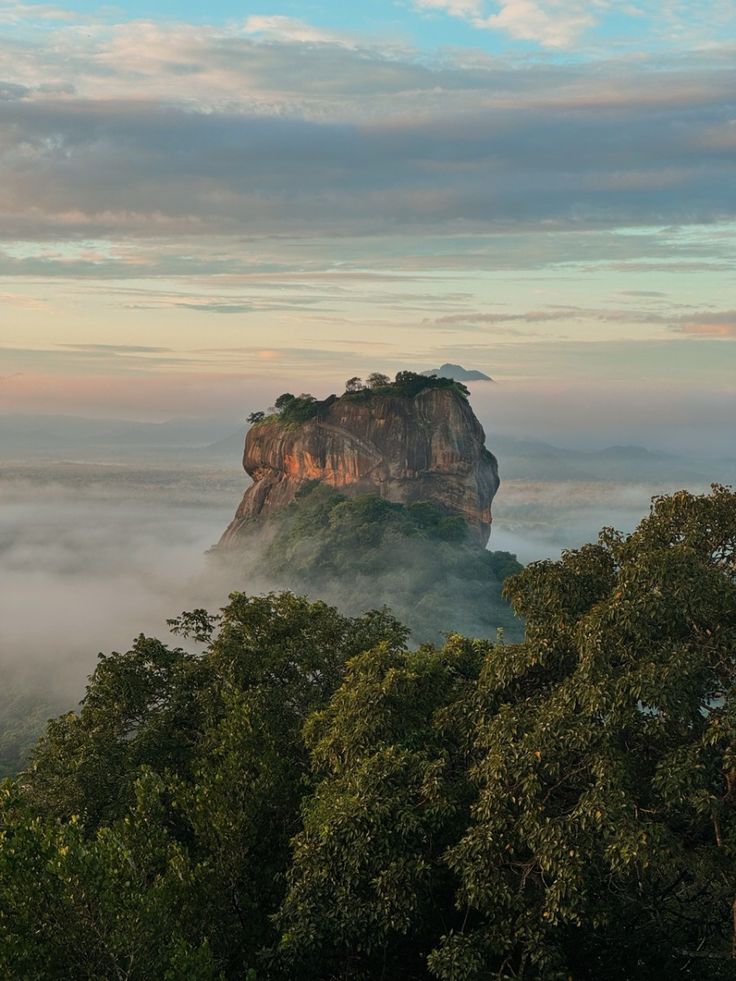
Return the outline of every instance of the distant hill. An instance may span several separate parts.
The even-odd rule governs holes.
[[[458,381],[494,381],[491,377],[481,371],[473,369],[468,369],[456,364],[446,363],[437,369],[433,369],[421,372],[422,376],[429,377],[435,376],[448,378]]]
[[[728,484],[736,480],[736,460],[701,460],[652,451],[640,446],[613,446],[593,451],[573,450],[534,440],[530,440],[487,432],[487,446],[498,457],[501,480],[566,481],[576,480],[624,483],[680,483],[684,486],[694,483],[722,482]]]
[[[198,458],[203,462],[215,462],[220,463],[231,462],[240,465],[242,460],[244,444],[247,429],[244,427],[202,448]]]
[[[176,418],[160,423],[143,422],[117,419],[97,419],[73,416],[53,416],[14,414],[0,414],[0,459],[36,459],[41,458],[90,460],[170,459],[185,456],[188,451],[202,448],[225,436],[231,427],[219,420]]]

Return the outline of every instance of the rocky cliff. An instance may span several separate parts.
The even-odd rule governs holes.
[[[405,504],[429,500],[464,518],[485,546],[490,534],[492,500],[499,485],[497,459],[484,447],[485,433],[462,392],[451,388],[428,388],[415,395],[364,393],[325,400],[310,420],[291,424],[278,417],[268,417],[252,426],[246,437],[243,466],[253,480],[219,546],[234,547],[255,519],[284,509],[306,483],[316,480],[349,495],[374,494],[390,501]]]

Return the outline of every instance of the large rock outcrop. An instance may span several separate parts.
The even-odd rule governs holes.
[[[253,426],[246,435],[243,466],[253,480],[219,546],[234,547],[255,519],[272,514],[290,504],[304,483],[316,480],[348,494],[375,494],[396,503],[431,501],[464,518],[485,546],[491,530],[491,503],[499,484],[496,458],[484,447],[485,432],[461,392],[446,388],[428,388],[414,396],[373,394],[363,399],[346,396],[325,400],[316,416],[301,424],[287,424],[278,418],[268,418]]]

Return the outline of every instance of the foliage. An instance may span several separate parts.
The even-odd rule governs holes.
[[[276,399],[274,406],[270,408],[268,414],[263,411],[254,412],[250,414],[247,421],[253,425],[266,421],[272,421],[277,420],[284,425],[299,425],[315,417],[329,404],[334,401],[334,397],[324,401],[320,401],[310,394],[305,392],[296,397],[290,393],[284,393]]]
[[[378,372],[373,372],[366,378],[366,384],[369,389],[372,389],[386,386],[390,384],[390,380],[389,376]]]
[[[0,969],[3,977],[33,979],[62,978],[147,980],[153,978],[213,981],[222,976],[209,949],[197,899],[195,874],[184,847],[175,841],[167,826],[170,806],[163,779],[145,768],[137,774],[134,798],[125,816],[88,834],[76,817],[62,823],[26,814],[26,805],[19,790],[8,785],[1,790],[0,817],[3,827],[0,843]]]
[[[342,397],[349,400],[363,402],[374,396],[395,396],[412,398],[423,391],[430,389],[451,389],[466,399],[470,393],[466,386],[460,382],[447,378],[429,377],[410,371],[402,371],[396,375],[393,383],[388,376],[375,372],[369,375],[366,385],[358,376],[346,380],[345,391]],[[337,400],[337,396],[333,395],[324,400],[319,400],[309,393],[305,393],[295,396],[290,393],[283,393],[276,400],[273,406],[267,413],[263,411],[252,412],[246,421],[254,425],[264,421],[278,421],[285,425],[299,425],[318,416]]]
[[[50,726],[29,767],[6,791],[0,810],[0,977],[179,978],[243,977],[248,965],[255,967],[259,949],[273,939],[271,920],[282,898],[291,836],[299,828],[299,803],[311,784],[301,730],[310,713],[325,706],[342,679],[344,663],[380,643],[389,651],[402,649],[407,633],[389,614],[374,613],[355,619],[343,618],[333,608],[288,594],[258,598],[234,594],[204,655],[192,655],[141,636],[130,652],[104,657],[90,681],[80,713],[67,715]]]
[[[655,500],[651,515],[627,538],[605,529],[598,544],[565,554],[560,562],[535,564],[510,581],[506,590],[527,626],[527,642],[487,660],[478,686],[474,743],[479,758],[472,771],[479,791],[467,832],[447,856],[461,883],[458,899],[472,928],[448,934],[429,960],[432,971],[441,979],[486,978],[489,962],[507,977],[704,978],[733,977],[734,881],[736,850],[736,721],[734,695],[736,659],[736,494],[716,486],[709,497],[683,493]]]
[[[438,377],[430,377],[409,371],[401,371],[396,374],[394,383],[392,387],[397,394],[412,397],[427,389],[450,389],[459,393],[465,397],[469,396],[469,390],[461,383],[448,378]]]
[[[304,807],[303,828],[296,837],[288,893],[280,914],[281,940],[275,958],[287,977],[426,978],[426,953],[448,927],[462,928],[463,913],[453,908],[454,879],[443,856],[467,824],[472,788],[465,765],[467,752],[463,715],[457,709],[472,694],[488,644],[452,637],[440,651],[425,647],[416,652],[375,650],[350,661],[344,682],[324,711],[313,714],[305,730],[314,772],[322,779]]]
[[[274,406],[277,411],[281,411],[294,401],[295,397],[293,394],[287,392],[278,396],[274,403]]]
[[[175,630],[207,644],[199,655],[139,637],[130,651],[100,659],[80,711],[51,723],[28,769],[0,787],[0,976],[40,981],[45,978],[306,981],[382,979],[635,981],[732,978],[736,870],[736,494],[716,486],[710,495],[655,498],[651,513],[630,537],[604,529],[597,543],[527,567],[507,583],[508,596],[527,624],[524,642],[501,646],[451,635],[442,646],[406,650],[406,630],[386,612],[351,618],[295,595],[233,596],[218,620],[201,610],[177,617]],[[321,512],[328,525],[339,501]]]
[[[360,379],[351,379],[346,386],[346,397],[363,401],[375,396],[396,396],[408,398],[412,398],[424,391],[432,389],[449,389],[459,394],[466,399],[470,393],[466,386],[460,382],[447,378],[432,376],[426,376],[410,371],[399,371],[392,383],[387,376],[380,373],[372,373],[367,380],[367,386],[363,386]],[[361,383],[355,386],[350,383]]]
[[[290,424],[300,424],[309,420],[318,414],[323,404],[317,400],[314,396],[308,393],[304,393],[293,398],[284,405],[279,414],[279,418],[283,423]]]
[[[518,636],[521,628],[501,594],[504,579],[522,569],[514,556],[505,552],[490,552],[473,540],[463,519],[428,501],[402,505],[373,495],[351,498],[315,482],[305,487],[293,505],[270,518],[270,539],[262,562],[270,579],[316,595],[333,597],[344,610],[355,613],[365,608],[367,596],[374,605],[388,605],[410,627],[414,640],[438,640],[443,632],[458,630],[481,636],[494,637],[497,627],[505,627],[512,636]]]

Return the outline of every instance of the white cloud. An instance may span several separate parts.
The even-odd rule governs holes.
[[[639,47],[647,38],[670,45],[708,48],[725,37],[736,21],[736,4],[731,0],[640,0],[636,3],[615,3],[611,0],[413,0],[414,9],[423,12],[438,11],[465,20],[477,29],[499,31],[515,39],[535,42],[550,49],[568,49],[579,46],[586,34],[590,34],[606,13],[612,10],[619,16],[633,20],[629,30],[607,40],[607,44]]]
[[[484,0],[415,0],[414,7],[420,10],[438,10],[443,11],[453,16],[465,18],[472,18],[481,17],[484,12]]]
[[[44,21],[72,21],[77,19],[77,15],[70,11],[51,5],[14,2],[10,0],[0,0],[0,25],[15,25],[23,22]]]
[[[501,0],[499,13],[474,21],[477,27],[502,30],[515,39],[534,41],[551,48],[568,48],[574,45],[585,31],[597,22],[589,3],[574,2],[537,2],[537,0]]]
[[[550,48],[568,48],[574,45],[588,28],[594,26],[597,20],[596,12],[607,6],[606,0],[595,0],[588,2],[581,0],[499,0],[491,6],[484,0],[414,0],[414,7],[421,11],[441,11],[469,22],[478,29],[501,31],[515,39],[533,41]]]
[[[254,35],[266,40],[286,41],[291,42],[313,44],[339,44],[352,48],[356,47],[355,42],[347,36],[319,28],[300,19],[279,15],[254,15],[247,18],[244,25],[244,33]]]

